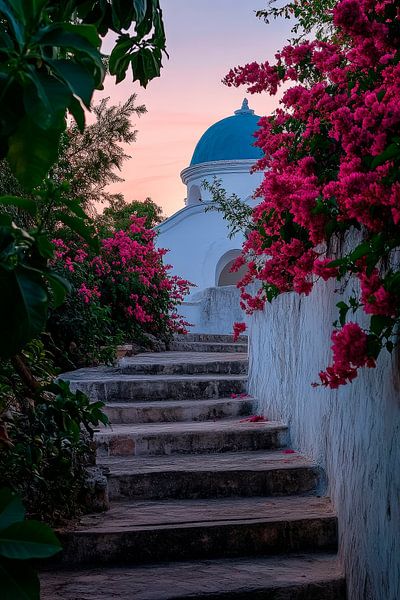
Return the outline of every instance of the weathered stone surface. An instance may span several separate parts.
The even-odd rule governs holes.
[[[156,564],[126,568],[121,567],[94,569],[61,573],[44,573],[41,577],[42,600],[109,600],[113,598],[117,600],[227,600],[231,599],[242,600],[252,599],[261,600],[346,600],[344,575],[341,568],[334,556],[324,554],[294,556],[262,557]]]
[[[192,352],[216,352],[247,353],[247,344],[230,342],[229,343],[221,342],[201,342],[179,341],[173,341],[170,345],[170,350],[181,352],[185,351]]]
[[[151,423],[164,422],[195,421],[203,421],[244,416],[251,414],[253,407],[254,399],[248,397],[232,399],[228,398],[211,400],[177,401],[163,401],[136,403],[121,402],[119,403],[108,403],[104,409],[109,418],[111,424]]]
[[[193,333],[186,334],[178,334],[174,336],[174,341],[201,342],[210,342],[233,343],[233,335],[225,334],[215,334]],[[248,344],[248,336],[242,334],[237,340],[238,343]]]
[[[64,569],[80,564],[80,572],[49,573],[43,577],[43,600],[108,600],[112,598],[123,600],[247,599],[292,600],[345,600],[344,577],[334,558],[319,553],[336,549],[337,542],[336,517],[327,498],[313,497],[321,475],[315,465],[301,455],[281,450],[288,442],[287,426],[279,422],[241,422],[240,415],[254,412],[252,398],[230,398],[231,393],[240,394],[246,390],[247,338],[234,345],[231,337],[193,334],[183,340],[178,338],[173,343],[184,352],[147,353],[120,360],[116,367],[81,370],[64,376],[94,399],[103,399],[109,404],[106,409],[115,425],[97,432],[98,456],[104,469],[108,471],[111,508],[108,513],[87,515],[75,530],[60,532],[65,549],[62,556],[53,560],[53,568]],[[294,557],[267,556],[311,551],[318,554]],[[180,561],[176,563],[153,563],[168,560]]]
[[[60,534],[64,550],[59,559],[66,564],[129,564],[167,560],[182,560],[307,551],[312,550],[335,550],[337,543],[336,519],[328,499],[311,497],[288,497],[272,499],[258,498],[235,499],[131,502],[115,502],[108,513],[84,516],[78,530]]]
[[[99,466],[93,466],[87,468],[86,472],[84,504],[89,511],[105,511],[109,509],[109,488],[107,478],[105,474],[106,469]]]
[[[240,496],[261,496],[298,494],[312,492],[316,487],[319,475],[318,469],[307,459],[297,454],[287,455],[280,451],[268,451],[266,452],[243,452],[214,455],[143,457],[112,457],[104,460],[103,465],[109,469],[109,495],[112,500],[127,498],[135,499],[202,498],[210,498]]]
[[[71,373],[64,374],[62,377],[69,380],[73,390],[78,389],[88,394],[92,400],[111,401],[124,401],[171,400],[200,398],[209,399],[226,397],[233,393],[242,393],[246,391],[247,378],[243,375],[152,375],[123,375],[115,371],[103,369],[82,369]]]
[[[164,352],[160,353],[144,353],[122,359],[118,362],[118,371],[123,374],[162,374],[166,375],[205,374],[246,374],[248,366],[248,358],[246,353],[184,352]]]
[[[116,425],[109,429],[105,429],[95,435],[99,456],[104,455],[124,456],[131,455],[141,456],[146,455],[160,455],[202,453],[215,453],[224,452],[273,449],[285,446],[287,442],[287,427],[278,422],[255,423],[243,422],[236,420],[223,420],[215,422],[163,423],[155,423],[131,425]]]

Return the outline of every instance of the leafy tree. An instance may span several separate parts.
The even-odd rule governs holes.
[[[282,18],[289,19],[295,19],[291,32],[299,37],[292,39],[294,43],[298,41],[306,35],[313,33],[317,39],[325,39],[329,37],[333,31],[333,14],[332,10],[339,0],[309,0],[306,2],[295,0],[279,2],[278,0],[268,0],[267,8],[256,11],[256,16],[263,19],[268,25],[272,19]]]
[[[129,157],[123,149],[122,144],[132,144],[136,139],[137,131],[132,128],[131,116],[135,115],[139,116],[145,113],[146,109],[144,105],[135,106],[136,94],[132,94],[124,104],[109,106],[109,98],[104,99],[92,109],[95,119],[93,123],[88,125],[82,133],[76,124],[71,124],[63,137],[59,158],[51,173],[56,180],[69,182],[68,195],[72,198],[79,199],[84,207],[94,214],[96,203],[115,202],[120,199],[120,195],[111,194],[105,189],[109,184],[124,181],[115,171],[120,170],[124,161]]]
[[[122,198],[117,198],[111,202],[111,206],[105,208],[103,212],[96,220],[99,229],[105,233],[119,230],[126,231],[129,229],[132,215],[140,217],[146,217],[144,224],[146,228],[153,228],[164,220],[162,208],[156,204],[149,197],[142,201],[133,200],[127,204]]]

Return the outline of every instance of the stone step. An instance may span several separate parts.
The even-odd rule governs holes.
[[[166,375],[211,374],[246,374],[248,367],[248,358],[246,353],[223,353],[205,352],[201,353],[197,352],[167,352],[161,353],[138,354],[136,356],[123,358],[119,362],[119,372],[123,374],[149,374],[153,375],[162,374]]]
[[[230,342],[231,343],[215,342],[201,342],[179,341],[172,341],[170,344],[170,351],[187,352],[198,352],[239,353],[247,353],[248,348],[247,344]]]
[[[206,559],[310,551],[334,551],[337,546],[337,522],[329,500],[325,498],[294,496],[270,499],[262,498],[203,500],[147,501],[114,502],[108,512],[86,515],[76,530],[59,534],[63,549],[59,559],[65,564],[129,564],[175,560]]]
[[[120,600],[245,600],[253,598],[259,600],[346,600],[346,594],[344,574],[336,557],[329,554],[308,554],[299,556],[257,557],[157,564],[132,567],[114,567],[52,573],[43,573],[41,577],[41,600],[109,600],[114,597]]]
[[[95,434],[99,457],[106,455],[113,456],[150,456],[159,455],[213,453],[241,451],[251,451],[273,449],[284,447],[287,443],[287,427],[280,422],[254,423],[242,423],[237,420],[223,420],[215,422],[209,421],[202,422],[158,423],[122,425],[116,425],[101,431]]]
[[[64,374],[62,378],[70,381],[72,390],[79,389],[86,393],[93,400],[99,400],[107,402],[135,401],[176,400],[195,399],[199,398],[206,399],[224,398],[229,396],[233,393],[242,393],[246,391],[247,377],[242,375],[127,375],[106,371],[108,370],[81,369],[71,373]]]
[[[281,451],[261,451],[257,452],[242,452],[213,455],[139,457],[112,457],[103,459],[101,464],[109,470],[108,487],[110,500],[133,499],[187,499],[229,497],[273,496],[311,493],[315,490],[319,480],[319,470],[311,461],[297,453],[287,454]]]
[[[221,334],[199,333],[189,333],[185,334],[178,334],[174,336],[174,341],[183,342],[212,342],[233,343],[233,334]],[[242,334],[236,341],[240,343],[247,344],[248,342],[248,336]]]
[[[199,421],[213,420],[250,415],[253,408],[254,399],[249,397],[243,398],[230,398],[184,401],[163,401],[135,403],[123,402],[108,403],[103,410],[108,416],[111,424],[157,423],[162,422]]]

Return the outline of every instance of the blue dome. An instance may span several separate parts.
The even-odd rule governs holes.
[[[251,159],[256,160],[262,157],[263,154],[261,150],[253,145],[255,141],[254,133],[257,129],[257,124],[260,118],[259,116],[255,115],[253,110],[249,109],[247,100],[244,100],[241,109],[237,110],[234,115],[223,119],[211,126],[203,135],[197,144],[192,157],[190,165],[195,165],[206,162],[213,161]]]

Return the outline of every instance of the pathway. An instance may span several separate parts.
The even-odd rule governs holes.
[[[320,474],[315,465],[297,453],[287,453],[288,430],[284,424],[276,422],[249,422],[242,419],[253,412],[253,401],[245,396],[247,365],[246,339],[234,345],[228,336],[192,335],[175,341],[172,352],[139,355],[122,360],[118,368],[80,370],[70,375],[72,385],[88,391],[92,398],[105,400],[112,427],[97,433],[98,462],[109,469],[110,512],[84,516],[76,530],[63,534],[64,549],[61,564],[42,576],[42,599],[49,600],[172,600],[197,599],[344,600],[344,578],[336,558],[337,522],[329,500],[316,495]]]

